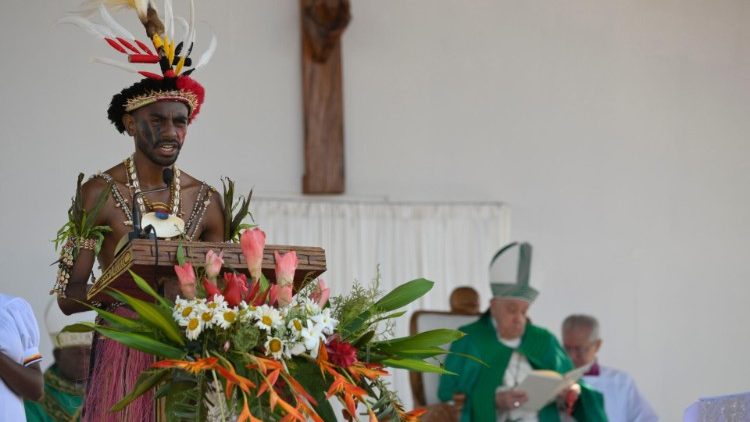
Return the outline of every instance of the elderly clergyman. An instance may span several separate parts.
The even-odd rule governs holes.
[[[639,392],[632,378],[625,372],[612,368],[600,365],[597,360],[597,354],[602,344],[598,322],[594,317],[587,315],[571,315],[563,321],[562,332],[563,345],[576,367],[591,366],[583,378],[587,383],[597,390],[603,393],[605,401],[605,410],[610,422],[653,422],[658,421],[658,417],[647,401]]]
[[[527,243],[512,243],[499,251],[494,257],[490,265],[491,288],[493,295],[489,309],[475,322],[460,328],[466,335],[451,346],[452,354],[447,357],[444,367],[458,376],[445,375],[441,377],[438,394],[443,402],[465,397],[461,418],[461,422],[528,421],[548,422],[561,420],[569,410],[577,421],[606,421],[601,395],[585,386],[572,388],[560,396],[572,399],[554,401],[543,408],[537,413],[526,411],[520,408],[528,399],[527,393],[516,388],[533,369],[545,369],[563,373],[573,369],[573,365],[558,341],[548,330],[534,325],[528,320],[527,311],[539,293],[529,283],[532,247]],[[490,367],[488,368],[459,354],[473,355]]]

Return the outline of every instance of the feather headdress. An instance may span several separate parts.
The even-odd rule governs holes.
[[[76,12],[62,18],[57,22],[72,24],[101,39],[117,52],[127,57],[127,63],[121,63],[108,58],[96,57],[92,61],[142,75],[146,78],[114,96],[108,112],[109,118],[119,131],[123,133],[122,115],[157,101],[181,101],[189,107],[190,121],[198,114],[204,99],[204,88],[189,76],[192,72],[208,63],[216,50],[217,42],[213,34],[208,48],[195,63],[191,57],[196,37],[194,0],[189,0],[190,20],[175,15],[172,0],[163,0],[164,21],[158,16],[156,0],[87,0]],[[110,10],[128,9],[135,11],[146,32],[148,42],[141,41],[111,16]],[[133,65],[152,64],[159,66],[159,72],[139,70]],[[92,21],[98,13],[100,23]]]

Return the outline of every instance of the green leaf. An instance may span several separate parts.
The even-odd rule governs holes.
[[[397,357],[412,358],[416,358],[421,359],[428,358],[448,353],[448,351],[442,348],[438,347],[425,347],[427,348],[413,349],[404,349],[391,352]]]
[[[129,271],[134,281],[138,286],[142,290],[150,296],[156,299],[161,304],[169,309],[173,308],[174,304],[169,302],[163,297],[156,292],[147,281],[132,271],[130,269]]]
[[[408,311],[404,310],[402,311],[396,312],[386,315],[380,317],[370,322],[370,325],[389,319],[399,318],[400,317],[404,315]]]
[[[141,373],[138,378],[134,389],[113,406],[110,410],[112,412],[120,411],[133,401],[145,393],[159,383],[168,375],[170,370],[167,367],[162,369],[148,370]]]
[[[371,310],[365,310],[355,318],[345,325],[339,327],[338,331],[343,335],[344,339],[348,339],[348,337],[358,332],[363,325],[369,320],[372,315]]]
[[[112,297],[128,304],[139,316],[142,320],[151,326],[160,330],[171,340],[181,345],[186,344],[176,323],[169,313],[155,305],[130,296],[116,290],[108,292]]]
[[[106,321],[112,324],[113,328],[129,331],[143,331],[148,328],[136,320],[135,320],[115,314],[93,306],[83,302],[80,302],[94,311]]]
[[[427,293],[433,287],[434,282],[422,278],[410,281],[397,287],[383,297],[372,306],[381,312],[389,312],[401,308],[405,306]]]
[[[356,348],[359,349],[363,348],[366,344],[370,342],[375,335],[376,334],[374,330],[370,330],[361,336],[355,341],[351,344]]]
[[[62,332],[82,333],[94,331],[97,324],[90,322],[80,322],[78,323],[72,324],[64,327],[61,331]]]
[[[425,362],[421,360],[413,359],[386,359],[381,362],[386,366],[396,368],[406,369],[417,372],[428,372],[440,374],[457,375],[454,373],[446,370],[442,367]]]
[[[181,242],[178,245],[177,249],[176,254],[177,261],[179,266],[181,266],[185,264],[185,253],[184,248]]]
[[[187,355],[185,351],[168,344],[156,340],[151,337],[141,334],[129,332],[125,332],[101,326],[96,326],[95,330],[104,336],[131,348],[145,352],[153,355],[176,359],[182,359]]]
[[[458,330],[446,329],[436,329],[417,334],[412,336],[403,337],[380,342],[373,343],[373,346],[386,351],[396,352],[400,349],[420,349],[443,345],[450,343],[463,337],[464,333]]]
[[[268,280],[265,275],[261,273],[260,280],[260,292],[265,292],[270,286],[270,284]]]
[[[325,396],[330,383],[324,379],[319,368],[313,363],[309,361],[295,359],[290,364],[295,377],[305,390],[316,400],[317,404],[314,408],[320,417],[325,421],[337,421],[336,415],[330,403]]]

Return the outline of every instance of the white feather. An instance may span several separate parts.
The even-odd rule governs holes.
[[[142,21],[146,19],[147,17],[148,5],[153,3],[149,0],[133,0],[132,3],[135,8],[137,13],[139,17]]]
[[[174,14],[173,9],[172,0],[164,0],[164,18],[165,32],[168,36],[170,40],[174,41]]]
[[[101,57],[94,57],[92,60],[93,63],[103,64],[115,67],[119,69],[124,70],[131,73],[135,73],[139,72],[132,66],[126,63],[124,63],[107,58]]]
[[[58,20],[57,23],[62,24],[71,24],[76,26],[95,36],[102,38],[112,35],[111,31],[107,27],[93,23],[87,19],[80,16],[74,15],[68,15]]]
[[[177,38],[185,43],[184,47],[187,49],[189,40],[188,38],[189,34],[189,25],[186,19],[177,15],[175,18],[175,23],[180,25],[182,34]]]
[[[195,22],[195,0],[190,0],[190,27],[188,43],[187,47],[189,48],[195,40],[196,35]]]
[[[115,33],[119,34],[119,36],[128,40],[134,40],[134,36],[126,29],[115,20],[109,13],[104,5],[100,4],[99,10],[102,18],[106,25],[113,29]]]
[[[194,68],[199,68],[206,65],[211,59],[217,47],[218,42],[215,34],[213,34],[208,48],[201,56]]]

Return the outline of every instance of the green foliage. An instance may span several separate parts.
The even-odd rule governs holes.
[[[239,324],[239,328],[231,336],[231,340],[232,348],[237,351],[244,352],[252,350],[257,344],[260,337],[260,330],[249,321],[243,321]]]
[[[299,359],[291,362],[289,367],[290,373],[294,373],[296,378],[307,392],[310,393],[317,403],[314,409],[323,420],[327,422],[333,422],[338,421],[331,405],[325,396],[329,385],[324,378],[318,366],[314,362],[307,360]]]
[[[136,383],[136,387],[111,408],[110,411],[115,412],[123,409],[130,403],[164,380],[169,374],[170,370],[166,369],[151,369],[140,374]]]
[[[72,200],[71,206],[68,211],[68,220],[58,231],[54,241],[56,250],[70,238],[75,238],[83,240],[93,238],[97,238],[97,242],[94,253],[98,254],[104,239],[104,235],[112,230],[107,226],[95,226],[93,225],[101,209],[108,199],[111,189],[109,185],[101,191],[92,209],[88,211],[84,209],[83,202],[82,186],[84,177],[83,173],[79,173],[77,180],[76,192],[75,196]],[[74,257],[79,251],[74,250]]]
[[[375,303],[373,306],[381,312],[389,312],[404,307],[425,294],[433,287],[434,283],[425,279],[415,279],[397,287]]]
[[[249,216],[252,220],[252,215],[249,210],[250,203],[253,192],[252,188],[246,197],[241,196],[235,201],[234,195],[235,191],[234,181],[227,177],[221,179],[222,180],[224,207],[224,219],[225,223],[224,232],[224,239],[230,241],[234,241],[238,240],[240,232],[245,229],[253,227],[253,225],[243,223],[244,219]]]
[[[156,340],[149,336],[137,333],[127,332],[116,330],[101,326],[96,326],[95,330],[104,336],[123,344],[128,347],[148,353],[157,356],[162,356],[167,358],[180,359],[184,358],[186,352],[183,350],[168,344]]]
[[[155,305],[130,296],[118,291],[114,290],[109,292],[109,295],[118,300],[129,305],[139,316],[140,320],[164,334],[171,341],[180,345],[185,344],[179,328],[171,315],[170,311]]]

